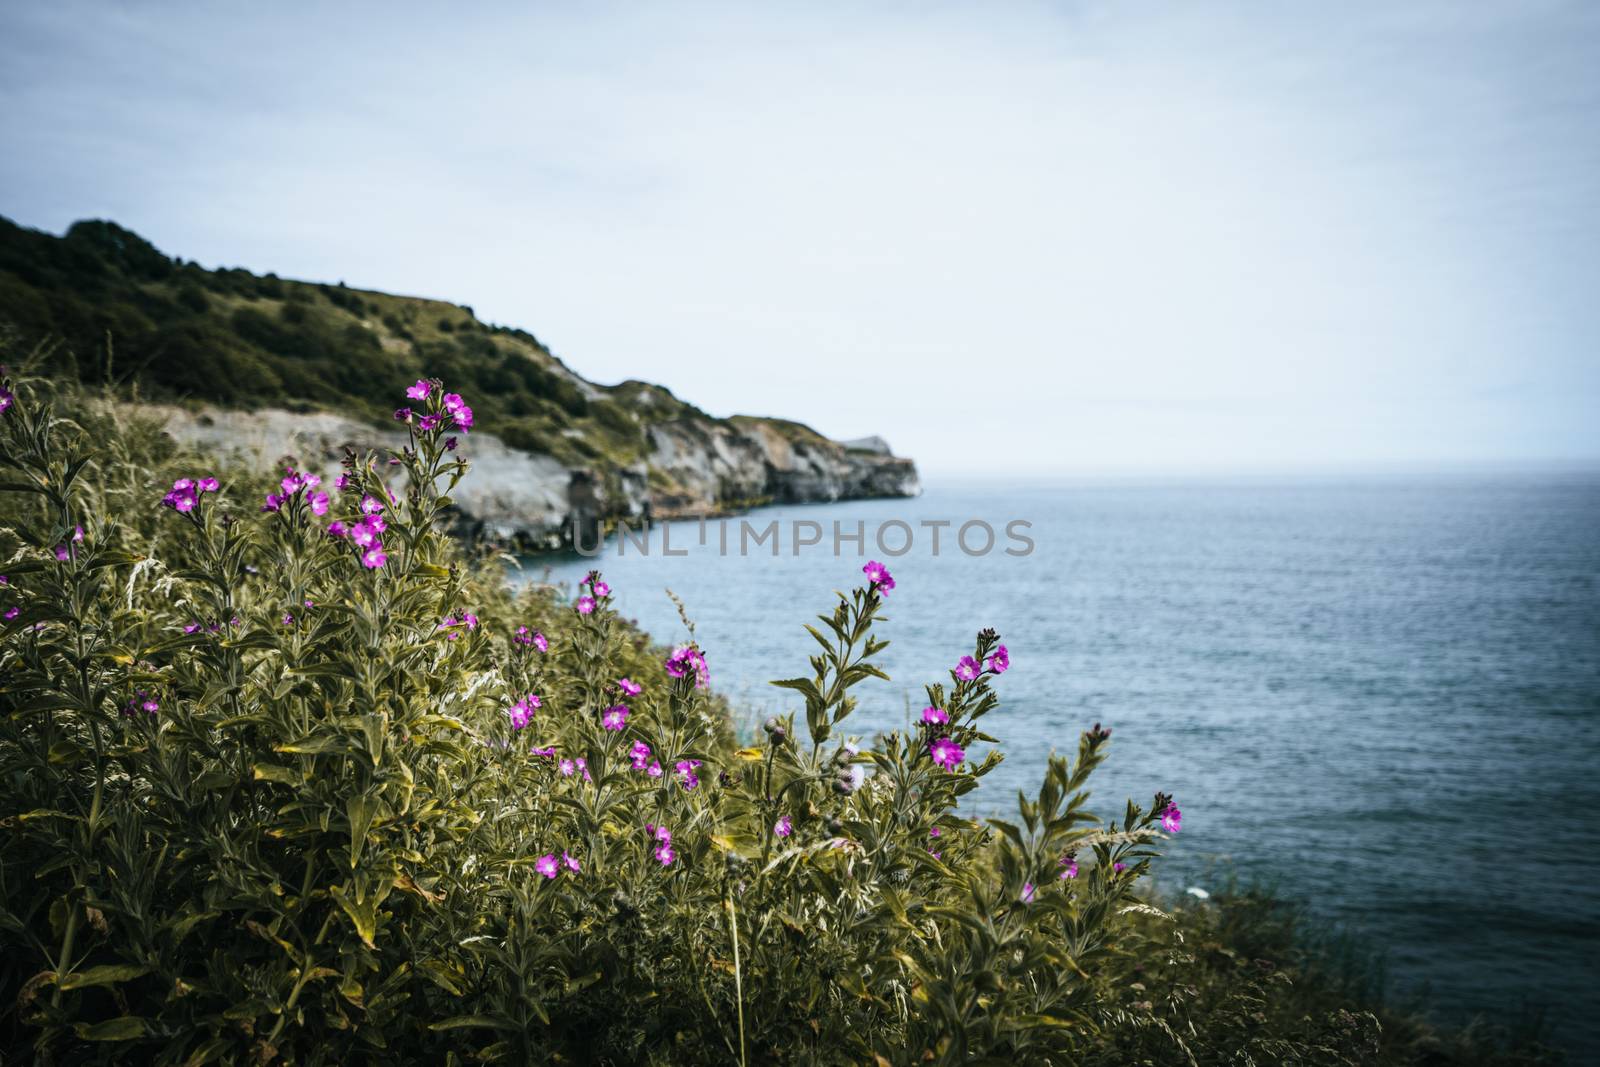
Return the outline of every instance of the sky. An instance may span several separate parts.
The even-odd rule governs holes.
[[[1243,4],[1193,2],[520,5],[51,3],[0,8],[0,216],[57,233],[79,218],[110,217],[187,260],[469,303],[482,319],[528,329],[594,381],[657,380],[707,411],[792,416],[838,438],[880,433],[931,478],[1600,463],[1600,5],[1556,0]]]

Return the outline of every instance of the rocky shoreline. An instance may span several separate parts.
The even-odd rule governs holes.
[[[762,504],[786,504],[919,495],[922,487],[913,460],[894,456],[884,440],[874,437],[845,442],[831,441],[798,423],[737,415],[730,419],[683,418],[650,424],[646,459],[620,467],[567,465],[548,455],[512,448],[490,432],[464,435],[459,450],[473,465],[473,474],[452,494],[460,528],[467,535],[507,542],[526,551],[571,548],[574,536],[589,544],[608,524],[712,516]],[[157,419],[175,440],[205,452],[267,463],[291,455],[301,467],[323,470],[331,480],[347,450],[402,447],[407,435],[334,414],[269,408],[250,411],[145,404],[137,412]]]

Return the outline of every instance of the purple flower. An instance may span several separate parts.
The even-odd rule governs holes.
[[[333,520],[327,527],[326,532],[329,536],[340,538],[347,536],[350,531],[343,522],[338,520]]]
[[[442,396],[442,405],[445,411],[452,414],[462,409],[465,405],[463,399],[459,394],[449,393]]]
[[[680,760],[675,765],[675,770],[680,777],[683,787],[686,791],[695,789],[700,782],[696,771],[702,762],[698,760]]]
[[[1070,854],[1063,856],[1059,862],[1062,870],[1059,876],[1059,880],[1066,880],[1076,878],[1079,870],[1077,862],[1074,856]]]
[[[208,492],[217,492],[221,485],[216,477],[206,477],[199,480],[198,485],[199,490],[203,493]]]
[[[932,741],[929,750],[930,754],[935,764],[942,766],[951,771],[955,770],[964,758],[964,750],[950,738],[942,737]]]
[[[596,604],[595,599],[586,595],[578,597],[575,606],[579,614],[587,615],[594,611]]]
[[[650,746],[644,742],[636,740],[631,748],[629,753],[633,769],[637,771],[644,770],[648,767],[652,754]]]
[[[343,491],[347,490],[351,484],[351,480],[348,474],[341,473],[335,481],[335,486],[338,490]]]
[[[5,611],[4,618],[7,621],[17,618],[20,613],[20,608],[13,606]]]
[[[672,833],[663,826],[655,826],[647,824],[646,829],[653,834],[657,844],[654,850],[655,857],[662,866],[669,866],[675,860],[676,855],[671,846]]]
[[[972,680],[977,678],[981,669],[977,661],[972,656],[963,656],[954,671],[956,678],[960,680]]]
[[[1181,812],[1175,803],[1169,803],[1160,816],[1163,828],[1170,833],[1178,833],[1181,828]]]
[[[263,512],[279,512],[284,498],[277,494],[273,493],[269,493],[265,498],[264,502],[260,509]]]
[[[1035,886],[1030,882],[1025,882],[1022,889],[1019,899],[1024,903],[1032,903],[1035,893]]]
[[[528,755],[545,758],[554,758],[556,754],[556,749],[554,745],[542,748],[538,747],[531,747]]]
[[[406,394],[409,399],[418,400],[425,399],[430,393],[432,389],[431,383],[427,380],[419,379],[411,386],[407,388]]]
[[[642,692],[642,687],[625,677],[618,680],[617,685],[622,692],[629,696],[639,696]]]
[[[547,854],[536,859],[534,866],[537,872],[548,879],[554,879],[560,871],[560,862],[554,854]]]
[[[663,776],[663,770],[661,764],[656,760],[652,760],[646,769],[647,775],[652,778],[659,779]]]
[[[581,872],[581,867],[579,861],[568,852],[564,850],[562,854],[562,864],[574,872]]]
[[[782,838],[786,838],[790,836],[793,830],[791,817],[786,814],[778,819],[773,827],[773,832],[775,836]]]
[[[875,560],[867,563],[863,568],[863,572],[873,587],[880,595],[885,595],[895,587],[895,582],[886,566]]]
[[[350,539],[360,548],[370,548],[379,545],[379,532],[368,520],[363,520],[350,527],[348,531]]]
[[[591,589],[595,597],[606,597],[610,595],[611,589],[607,583],[599,580],[596,580],[591,583]]]
[[[0,414],[4,414],[14,404],[14,395],[2,386],[0,386]]]
[[[384,504],[376,498],[370,495],[365,495],[360,503],[360,511],[366,515],[375,515],[381,513],[384,509]]]
[[[173,490],[167,493],[162,499],[161,503],[180,513],[192,512],[198,503],[198,495],[189,479],[180,479],[174,486]]]
[[[690,644],[677,647],[665,662],[664,666],[668,674],[675,678],[687,678],[693,671],[697,688],[705,688],[708,683],[708,668],[703,654],[694,645]]]
[[[1113,865],[1113,872],[1120,873],[1126,870],[1127,866],[1121,862],[1115,862]]]
[[[1002,644],[996,650],[987,660],[988,669],[997,675],[1005,672],[1009,667],[1009,655],[1006,646]]]
[[[474,421],[473,412],[471,408],[464,405],[451,414],[456,427],[464,431],[470,431]]]
[[[629,708],[625,705],[618,704],[607,708],[602,716],[602,726],[609,731],[620,731],[624,729],[629,713]]]
[[[949,722],[948,713],[943,709],[931,705],[924,708],[921,717],[922,722],[928,724],[945,724]]]
[[[362,555],[361,560],[364,567],[374,570],[381,568],[386,564],[388,558],[381,544],[376,544],[365,551]]]
[[[312,494],[309,497],[310,506],[313,513],[318,516],[325,515],[329,508],[329,498],[327,494],[319,491]]]
[[[570,777],[575,773],[575,765],[572,759],[562,758],[558,764],[560,775]]]
[[[395,410],[393,414],[394,420],[399,422],[408,423],[412,421],[414,417],[414,413],[410,407],[403,407]]]
[[[430,432],[436,429],[440,424],[442,420],[441,416],[432,414],[428,414],[421,417],[418,421],[419,429],[425,432]]]
[[[942,832],[939,826],[934,826],[930,828],[929,835],[930,837],[937,838],[942,836]]]
[[[458,438],[454,436],[445,438],[444,447],[446,451],[454,451],[458,446],[459,442]]]
[[[536,695],[528,694],[518,700],[507,709],[513,729],[520,730],[526,727],[530,723],[535,710],[542,706],[541,699]]]

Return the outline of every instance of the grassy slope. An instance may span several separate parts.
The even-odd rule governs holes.
[[[498,435],[513,447],[549,454],[572,466],[621,467],[646,458],[648,424],[717,421],[660,386],[632,380],[608,387],[586,383],[525,330],[484,324],[467,307],[436,300],[282,279],[241,269],[211,270],[168,257],[138,235],[107,221],[78,222],[61,238],[0,220],[0,321],[20,331],[23,348],[42,341],[61,341],[52,357],[66,374],[89,383],[135,385],[149,397],[213,402],[227,406],[334,410],[381,423],[393,412],[394,382],[437,376],[470,399],[480,428]],[[779,431],[788,437],[822,438],[807,427],[785,421]],[[651,472],[657,489],[671,489],[664,472]]]

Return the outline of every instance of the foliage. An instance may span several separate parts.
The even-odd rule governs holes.
[[[888,572],[843,595],[808,630],[819,645],[808,674],[780,681],[805,710],[768,721],[758,743],[740,749],[706,684],[707,656],[691,643],[664,657],[616,617],[604,579],[592,574],[574,603],[548,589],[511,593],[500,560],[471,560],[437,528],[450,491],[466,473],[442,426],[413,426],[412,445],[395,456],[350,455],[336,496],[292,469],[276,482],[244,470],[211,475],[146,424],[126,422],[56,386],[3,384],[0,574],[0,931],[0,1051],[47,1064],[636,1062],[957,1063],[1178,1062],[1173,1047],[1206,1048],[1206,1062],[1378,1063],[1371,1017],[1287,1027],[1264,1044],[1249,1013],[1280,995],[1274,982],[1211,983],[1208,997],[1129,1001],[1131,968],[1148,967],[1170,989],[1193,984],[1172,920],[1134,894],[1153,860],[1170,797],[1102,821],[1087,811],[1087,779],[1108,754],[1109,730],[1089,729],[1010,820],[973,821],[956,807],[1001,758],[966,763],[1008,661],[997,635],[985,630],[947,682],[930,684],[923,725],[864,744],[842,731],[883,647]],[[440,420],[460,399],[420,381],[410,395]]]

